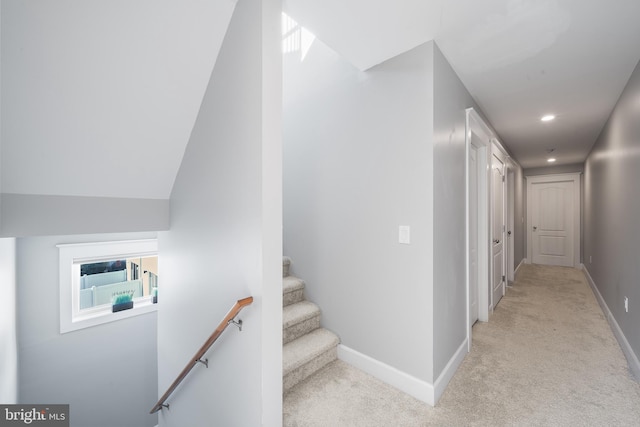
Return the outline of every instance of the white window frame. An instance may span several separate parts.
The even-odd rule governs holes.
[[[156,311],[158,306],[152,302],[152,297],[148,296],[134,299],[134,308],[113,313],[111,305],[104,305],[88,309],[80,310],[80,264],[107,260],[137,257],[156,256],[158,251],[157,239],[102,242],[56,245],[59,249],[59,276],[60,298],[60,332],[65,333],[131,317]]]

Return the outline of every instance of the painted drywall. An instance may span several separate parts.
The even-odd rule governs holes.
[[[584,165],[582,162],[577,164],[560,165],[554,166],[549,166],[534,168],[528,168],[523,170],[524,175],[527,176],[548,175],[551,174],[574,173],[584,173]]]
[[[169,200],[115,198],[8,194],[1,194],[0,199],[1,203],[0,218],[0,237],[19,237],[53,235],[87,234],[167,230],[169,226]]]
[[[171,195],[171,229],[160,234],[161,275],[163,282],[158,332],[159,384],[158,395],[162,394],[209,336],[238,299],[254,296],[253,304],[244,309],[239,316],[244,322],[241,332],[233,326],[226,330],[207,355],[210,368],[198,365],[169,400],[170,410],[163,410],[159,417],[159,426],[277,426],[282,424],[282,200],[280,117],[282,111],[280,5],[277,1],[243,0],[237,4],[206,92]]]
[[[0,379],[0,404],[12,404],[17,403],[18,383],[17,333],[16,304],[16,274],[15,239],[0,239],[0,295],[3,295],[0,299]]]
[[[306,297],[321,306],[323,326],[337,334],[344,345],[423,381],[432,383],[433,259],[433,89],[433,43],[425,44],[362,73],[317,39],[302,61],[299,51],[286,54],[284,60],[284,234],[285,254],[292,257],[291,272],[306,281]],[[409,226],[411,244],[399,244],[399,226]]]
[[[49,403],[70,404],[71,427],[105,427],[156,426],[158,417],[147,414],[156,400],[157,382],[156,312],[150,313],[60,335],[59,306],[59,261],[57,244],[123,240],[155,237],[155,233],[128,233],[122,234],[34,237],[17,239],[17,299],[19,378],[19,403]]]
[[[90,0],[62,0],[53,2],[2,1],[2,113],[3,121],[2,192],[15,194],[114,197],[164,199],[168,198],[205,89],[236,1],[164,0],[112,1]]]
[[[478,107],[458,77],[436,45],[434,49],[434,120],[433,174],[434,186],[434,238],[433,305],[434,327],[434,378],[438,377],[454,354],[466,338],[467,331],[466,318],[467,307],[466,296],[466,239],[465,235],[466,211],[465,139],[466,125],[466,109],[472,107],[478,111]]]
[[[640,265],[638,261],[638,243],[640,239],[640,187],[640,123],[640,65],[637,65],[605,127],[585,162],[584,195],[584,264],[614,317],[637,357],[640,357]],[[629,297],[629,313],[625,312],[624,297]]]

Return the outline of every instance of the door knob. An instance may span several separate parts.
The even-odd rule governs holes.
[[[495,244],[499,244],[500,242],[500,240],[498,239],[494,239],[493,242]]]
[[[536,231],[537,230],[537,226],[533,226],[533,231]]]
[[[512,232],[510,229],[507,233],[509,237],[510,235],[511,237]]]

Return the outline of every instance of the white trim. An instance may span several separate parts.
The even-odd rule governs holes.
[[[421,401],[434,407],[435,401],[434,385],[410,375],[382,362],[372,358],[348,347],[340,344],[337,349],[338,358],[343,361],[406,393]]]
[[[468,353],[467,349],[468,345],[466,338],[459,347],[457,351],[449,361],[434,383],[434,402],[437,403],[461,364]]]
[[[514,272],[514,280],[519,270],[524,264],[528,264],[527,259],[528,258],[523,258],[515,269]]]
[[[630,370],[637,379],[640,380],[640,361],[625,336],[622,330],[618,324],[599,291],[588,270],[584,264],[581,264],[581,268],[604,314],[627,360]]]
[[[491,157],[488,165],[490,177],[489,178],[489,207],[489,239],[487,239],[489,247],[490,258],[489,267],[489,280],[490,298],[489,309],[492,314],[497,303],[494,299],[494,256],[494,250],[492,241],[494,234],[494,220],[495,216],[494,203],[493,173],[494,157],[503,165],[498,170],[502,177],[501,191],[502,193],[502,225],[503,229],[500,235],[500,240],[503,242],[502,247],[502,271],[498,274],[506,279],[506,240],[506,223],[507,219],[506,208],[506,160],[508,155],[500,143],[496,138],[492,138],[491,149]],[[506,294],[506,280],[502,280],[502,295],[500,299]]]
[[[560,174],[525,176],[526,181],[527,199],[526,225],[527,231],[527,259],[533,260],[533,255],[532,220],[531,216],[532,202],[532,186],[535,183],[554,182],[567,182],[571,181],[574,183],[573,216],[574,237],[573,260],[573,267],[577,268],[580,264],[580,259],[581,237],[580,233],[581,227],[581,181],[580,177],[581,173],[568,173],[564,174]]]
[[[508,158],[505,175],[506,179],[506,213],[505,222],[507,233],[505,236],[505,240],[507,249],[506,257],[506,270],[507,280],[514,281],[515,277],[514,261],[515,237],[514,229],[515,229],[514,219],[515,213],[515,162],[510,158]]]
[[[111,313],[111,307],[107,306],[85,310],[81,313],[79,309],[79,294],[73,290],[79,288],[76,281],[76,274],[79,279],[79,267],[76,263],[90,260],[147,255],[155,255],[158,251],[157,239],[145,239],[143,240],[117,241],[69,244],[59,244],[59,288],[60,326],[61,334],[139,315],[157,311],[157,304],[153,304],[150,297],[139,298],[135,300],[133,308],[115,313]]]
[[[468,353],[467,350],[467,342],[466,338],[452,357],[436,380],[434,384],[419,379],[382,362],[361,353],[339,343],[337,350],[338,358],[343,361],[404,392],[423,402],[433,406],[437,403],[459,367]]]
[[[489,280],[490,254],[489,235],[489,176],[490,170],[489,166],[491,145],[493,134],[491,130],[473,108],[467,108],[466,113],[465,159],[465,268],[466,290],[466,312],[467,335],[466,340],[468,348],[471,352],[472,330],[470,311],[471,307],[470,295],[469,252],[470,245],[469,232],[469,156],[472,143],[477,149],[478,205],[477,243],[478,249],[478,276],[477,280],[478,290],[478,320],[486,322],[489,318],[488,298],[490,285]],[[471,137],[474,133],[476,138]]]

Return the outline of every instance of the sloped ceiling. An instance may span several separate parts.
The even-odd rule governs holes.
[[[636,0],[485,0],[402,0],[325,0],[321,2],[310,0],[284,0],[285,10],[292,17],[356,66],[364,70],[430,40],[434,40],[498,132],[504,143],[524,168],[546,166],[547,150],[552,149],[559,165],[583,162],[640,58],[640,1]],[[558,117],[554,122],[540,123],[540,117],[551,112]]]
[[[2,193],[168,199],[217,54],[237,0],[59,0],[53,1],[3,0],[1,4],[2,154],[0,164]],[[430,40],[436,42],[499,133],[504,143],[524,168],[546,165],[547,150],[553,148],[559,164],[583,162],[640,57],[640,2],[636,0],[596,1],[564,0],[404,0],[400,2],[389,0],[284,0],[285,11],[348,60],[363,70]],[[552,123],[540,123],[540,116],[553,112],[559,117]]]
[[[218,52],[235,6],[235,0],[109,0],[65,0],[47,1],[25,0],[3,0],[1,17],[2,59],[2,139],[1,179],[3,193],[168,199]]]

